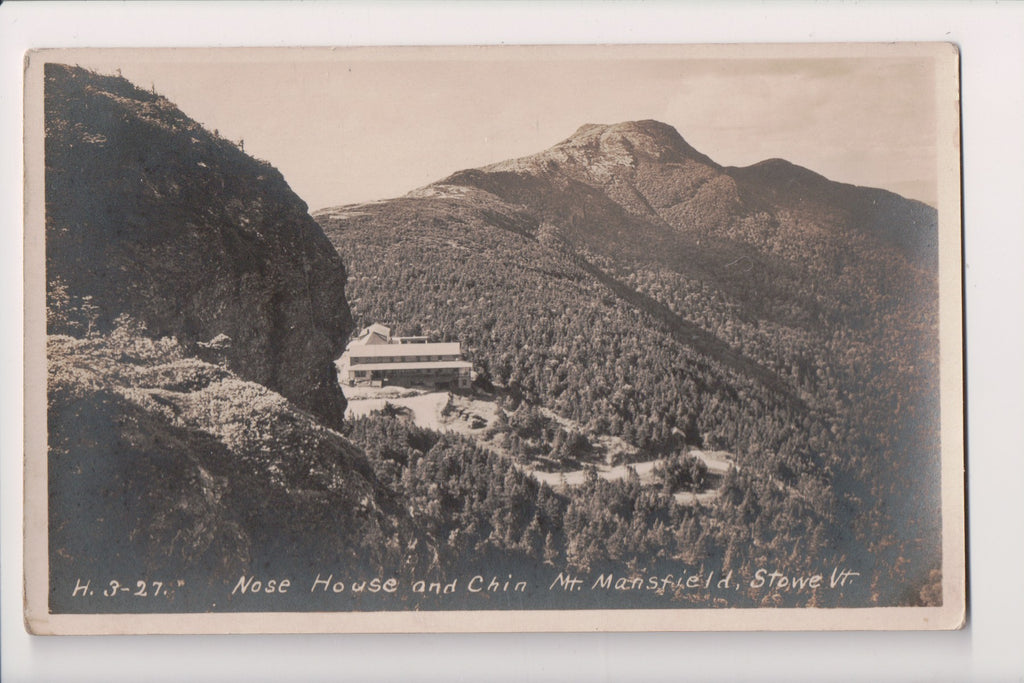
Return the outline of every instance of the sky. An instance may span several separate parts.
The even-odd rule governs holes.
[[[339,49],[201,51],[171,50],[84,52],[50,58],[124,76],[142,88],[154,87],[190,116],[229,139],[244,140],[245,151],[275,165],[311,210],[398,196],[459,171],[541,151],[566,138],[583,124],[653,119],[673,125],[692,146],[722,165],[744,166],[779,156],[838,181],[883,188],[935,205],[936,197],[936,107],[938,88],[931,59],[898,52],[882,54],[877,47],[854,56],[794,55],[792,50],[762,47],[750,57],[721,47],[709,53],[679,48],[579,48]]]

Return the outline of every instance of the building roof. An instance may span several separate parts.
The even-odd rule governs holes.
[[[370,326],[362,329],[358,338],[351,342],[351,346],[359,346],[392,343],[391,331],[388,327],[378,324],[374,324]]]
[[[425,362],[403,362],[381,363],[371,363],[354,365],[347,368],[353,371],[384,370],[401,370],[434,369],[438,370],[445,369],[472,369],[472,364],[467,361],[427,361]]]
[[[444,343],[391,344],[350,346],[347,352],[351,358],[411,357],[461,355],[461,344],[457,342]]]
[[[392,342],[389,338],[382,336],[375,332],[371,332],[352,342],[352,346],[363,346],[387,344],[391,344]]]

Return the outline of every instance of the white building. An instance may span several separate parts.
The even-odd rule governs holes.
[[[429,343],[426,337],[392,337],[390,328],[378,323],[362,329],[358,338],[351,342],[337,363],[340,381],[350,386],[361,385],[383,386],[387,385],[444,387],[465,389],[470,387],[472,364],[462,359],[461,344],[457,342],[441,343]]]

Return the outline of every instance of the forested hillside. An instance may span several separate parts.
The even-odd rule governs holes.
[[[924,584],[939,561],[938,469],[936,219],[933,208],[878,190],[841,185],[777,159],[743,169],[719,167],[664,124],[646,121],[608,126],[585,126],[564,142],[533,156],[461,172],[398,199],[324,210],[315,215],[349,266],[349,300],[359,325],[378,321],[398,326],[398,333],[421,333],[462,342],[482,376],[513,401],[543,406],[586,427],[587,435],[617,434],[639,448],[640,459],[680,452],[688,444],[734,452],[747,486],[740,501],[723,494],[711,514],[725,527],[721,551],[733,547],[750,569],[766,557],[784,563],[834,553],[871,568],[871,598],[887,604],[906,599],[906,586]],[[794,513],[780,530],[775,498],[785,505],[809,505],[817,514]]]

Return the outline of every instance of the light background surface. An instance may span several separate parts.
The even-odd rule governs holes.
[[[0,423],[2,492],[0,594],[3,680],[373,680],[829,680],[1021,680],[1024,676],[1021,616],[1024,605],[1024,513],[1021,424],[1024,375],[1022,322],[1024,206],[1024,6],[946,2],[862,5],[793,3],[712,5],[701,3],[434,4],[361,4],[101,5],[9,3],[0,8],[0,124],[6,153],[0,159],[0,222],[4,249],[0,250],[0,313],[7,322],[0,359]],[[21,280],[21,75],[23,51],[34,47],[57,46],[565,43],[848,41],[953,41],[961,46],[964,142],[965,286],[967,313],[970,592],[968,629],[950,633],[711,634],[403,636],[282,636],[29,638],[21,627]],[[715,155],[681,131],[701,151]]]

